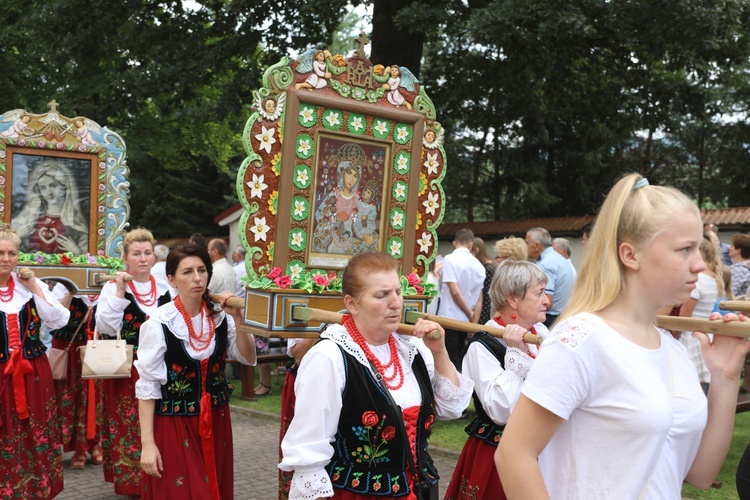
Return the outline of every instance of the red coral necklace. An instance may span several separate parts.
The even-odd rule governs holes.
[[[150,276],[150,291],[146,293],[142,294],[138,293],[136,289],[135,284],[132,280],[128,285],[132,294],[136,297],[137,301],[144,305],[148,307],[153,306],[156,302],[156,297],[157,289],[154,276]]]
[[[197,333],[194,328],[192,319],[186,312],[179,296],[173,301],[177,310],[181,315],[187,327],[189,334],[188,340],[191,348],[197,352],[201,352],[206,350],[210,346],[215,334],[215,322],[213,318],[208,312],[205,302],[201,302],[200,315],[201,332]],[[208,338],[202,341],[204,319],[208,314],[208,321],[209,327]]]
[[[15,282],[11,274],[7,286],[7,291],[0,290],[0,301],[6,303],[12,300],[14,295]]]
[[[390,390],[397,390],[402,387],[404,380],[403,370],[397,349],[394,335],[390,334],[388,342],[390,351],[390,360],[384,367],[382,364],[370,349],[366,341],[357,328],[351,316],[346,316],[343,324],[353,339],[362,349],[366,357],[382,377],[385,384]],[[394,367],[391,376],[385,375],[385,370],[390,367]],[[398,383],[393,383],[395,379],[399,379]]]

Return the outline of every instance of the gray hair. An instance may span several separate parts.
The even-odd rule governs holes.
[[[160,261],[164,261],[166,260],[170,250],[168,247],[162,244],[159,244],[155,245],[153,250],[159,262]]]
[[[542,245],[543,249],[552,246],[552,239],[550,234],[545,228],[539,227],[534,228],[530,229],[526,232],[530,235],[531,240]]]
[[[244,260],[246,256],[246,250],[242,245],[238,246],[234,249],[233,253],[236,253],[242,257],[243,259]]]
[[[572,248],[568,239],[562,238],[555,238],[552,243],[554,248],[556,246],[564,250],[569,259],[572,255]]]
[[[490,287],[489,293],[492,305],[492,311],[497,312],[507,305],[509,295],[519,299],[523,299],[530,288],[538,284],[546,284],[548,280],[546,275],[540,267],[533,263],[527,261],[512,259],[505,259],[496,269]]]

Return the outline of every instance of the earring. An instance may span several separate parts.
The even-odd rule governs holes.
[[[511,319],[515,320],[518,317],[516,313],[516,309],[514,309],[514,311],[511,315]]]

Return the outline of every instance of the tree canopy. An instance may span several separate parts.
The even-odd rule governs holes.
[[[418,76],[435,104],[446,132],[448,221],[594,213],[611,183],[625,171],[639,171],[654,181],[677,185],[704,206],[750,205],[748,179],[750,131],[748,124],[750,41],[750,8],[744,0],[681,0],[618,2],[587,0],[374,0],[371,60],[376,63],[406,65]],[[214,234],[213,217],[235,201],[234,176],[242,158],[241,134],[250,110],[252,90],[258,88],[263,70],[288,52],[315,46],[342,46],[341,30],[357,29],[350,7],[370,3],[344,0],[207,0],[189,4],[179,0],[127,0],[113,3],[84,0],[8,0],[0,11],[0,65],[5,69],[0,84],[0,110],[22,108],[40,114],[53,97],[60,103],[59,111],[67,116],[84,115],[120,133],[127,143],[131,185],[131,224],[151,228],[158,237],[180,237],[196,231]]]

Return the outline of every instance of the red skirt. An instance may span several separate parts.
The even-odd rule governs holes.
[[[140,425],[138,415],[138,401],[135,397],[135,384],[139,377],[134,365],[131,370],[131,377],[124,379],[106,379],[102,381],[103,405],[102,417],[103,427],[102,439],[104,474],[105,481],[114,483],[114,490],[117,495],[140,496],[142,487],[140,460],[141,452]]]
[[[279,463],[283,458],[281,443],[294,416],[294,408],[296,399],[294,391],[294,384],[297,377],[287,370],[282,390],[281,416],[281,420],[279,442]],[[278,500],[287,500],[289,495],[290,486],[293,475],[293,471],[283,471],[279,469],[279,489]]]
[[[469,436],[456,465],[453,476],[447,488],[445,500],[472,500],[476,499],[491,500],[505,500],[506,498],[495,466],[494,455],[497,448],[473,436]]]
[[[86,346],[85,342],[74,342],[69,350],[67,376],[66,380],[55,380],[54,384],[58,406],[58,417],[61,428],[61,441],[64,453],[73,451],[77,454],[84,454],[100,442],[102,403],[101,381],[91,379],[85,380],[81,378],[81,360],[78,351],[78,346]],[[52,342],[53,347],[60,349],[66,349],[70,343],[53,337]],[[93,404],[89,408],[89,395]],[[91,430],[88,422],[94,424]],[[93,437],[87,439],[87,433]]]
[[[19,420],[15,406],[13,378],[3,373],[7,362],[0,362],[0,498],[14,498],[14,491],[22,493],[20,498],[51,499],[58,495],[63,489],[62,449],[59,442],[60,430],[56,416],[57,410],[52,375],[46,354],[30,360],[32,372],[24,376],[29,418]]]
[[[199,416],[182,417],[155,415],[154,422],[154,439],[161,456],[163,465],[160,479],[143,473],[143,490],[142,499],[161,500],[165,499],[196,500],[211,499],[211,489],[206,479],[207,473],[203,457],[201,438],[199,434]],[[234,473],[232,429],[229,406],[225,406],[213,411],[213,431],[216,467],[219,492],[222,500],[233,500]]]

